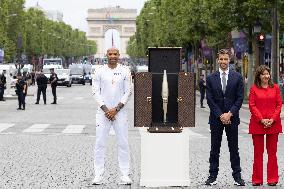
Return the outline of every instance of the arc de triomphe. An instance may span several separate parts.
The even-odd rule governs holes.
[[[96,41],[97,45],[97,53],[95,57],[104,58],[106,53],[105,50],[105,33],[110,29],[114,29],[118,31],[120,35],[120,51],[121,57],[129,57],[126,53],[127,44],[131,36],[135,34],[136,29],[136,25],[137,9],[126,9],[116,6],[117,7],[112,7],[97,9],[88,9],[88,14],[87,19],[89,31],[88,35],[88,39]]]

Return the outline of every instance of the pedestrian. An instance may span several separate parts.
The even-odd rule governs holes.
[[[206,85],[206,83],[204,79],[204,74],[201,74],[200,76],[199,83],[200,97],[200,106],[201,108],[205,108],[203,105],[203,101],[205,97]]]
[[[264,137],[266,134],[266,147],[268,156],[267,169],[267,182],[269,186],[276,186],[279,180],[278,170],[277,155],[277,149],[278,137],[279,133],[282,133],[282,127],[280,115],[282,104],[280,90],[277,84],[273,84],[271,77],[270,70],[266,65],[260,65],[256,70],[254,82],[254,85],[251,87],[249,97],[249,108],[251,113],[251,117],[249,125],[249,133],[252,134],[252,137],[254,149],[254,158],[252,180],[252,186],[259,186],[263,184],[263,164],[264,142]]]
[[[6,88],[6,78],[5,73],[6,75],[6,70],[3,70],[2,74],[0,76],[0,101],[5,101],[4,96],[4,91]]]
[[[37,99],[35,104],[39,104],[40,98],[41,92],[43,96],[44,105],[45,104],[46,106],[46,91],[48,80],[48,79],[42,72],[38,72],[37,75],[36,80],[38,88],[37,91]]]
[[[238,126],[240,122],[239,114],[239,110],[242,105],[244,95],[243,88],[243,82],[242,77],[239,73],[229,69],[229,62],[230,60],[229,51],[225,49],[221,49],[218,54],[218,58],[219,70],[211,74],[207,77],[206,84],[206,92],[207,102],[210,109],[210,114],[209,121],[211,133],[211,148],[209,161],[210,163],[209,174],[210,174],[205,184],[208,185],[213,185],[218,184],[216,180],[218,175],[219,167],[219,157],[222,138],[224,128],[226,133],[230,155],[231,168],[233,169],[232,175],[234,179],[234,184],[238,186],[244,186],[245,184],[244,180],[241,177],[241,172],[239,152],[238,143]]]
[[[16,91],[15,91],[18,97],[18,109],[16,110],[25,110],[25,99],[27,92],[27,83],[23,77],[21,73],[22,72],[18,72],[17,77],[16,87]]]
[[[35,86],[35,72],[33,70],[31,73],[31,78],[32,82],[31,80],[33,86],[34,84]]]
[[[54,68],[51,68],[50,70],[51,74],[49,79],[49,83],[50,81],[53,96],[53,100],[54,99],[52,103],[50,104],[57,104],[57,98],[56,94],[57,82],[58,78],[56,73],[54,72]]]
[[[102,66],[96,70],[95,77],[93,81],[93,93],[98,104],[98,109],[96,115],[96,135],[95,154],[94,161],[95,177],[91,183],[95,185],[103,183],[104,166],[105,162],[104,157],[105,159],[106,140],[111,127],[114,129],[117,138],[118,154],[118,161],[120,170],[122,175],[120,184],[131,184],[132,182],[129,176],[129,160],[130,162],[128,139],[128,125],[127,112],[124,107],[128,100],[131,93],[130,88],[130,76],[131,78],[130,70],[124,66],[118,64],[119,56],[119,50],[113,47],[107,50],[108,64]]]

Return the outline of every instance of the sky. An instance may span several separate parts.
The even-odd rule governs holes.
[[[49,10],[57,10],[63,13],[63,19],[65,23],[70,25],[74,28],[77,28],[82,31],[88,32],[87,22],[86,20],[87,14],[87,10],[91,8],[93,9],[114,6],[119,6],[122,8],[133,8],[138,10],[138,15],[146,0],[26,0],[25,7],[29,8],[27,7],[35,6],[38,2],[40,6],[44,9]]]

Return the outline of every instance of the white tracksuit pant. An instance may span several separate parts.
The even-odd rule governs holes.
[[[130,158],[129,154],[128,135],[128,127],[127,112],[124,111],[120,112],[115,116],[116,120],[112,121],[110,121],[105,117],[104,113],[100,111],[96,115],[96,133],[95,156],[94,166],[95,170],[95,174],[101,174],[104,172],[105,156],[106,147],[108,135],[109,133],[110,127],[113,127],[114,131],[115,131],[116,135],[118,150],[118,161],[120,170],[123,175],[128,175],[129,173],[129,162]]]

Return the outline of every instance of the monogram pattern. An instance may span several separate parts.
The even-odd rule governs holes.
[[[134,126],[137,127],[149,127],[151,126],[152,118],[152,106],[151,102],[152,94],[152,74],[148,72],[140,72],[135,74],[134,81]]]
[[[181,73],[179,73],[178,84],[178,121],[180,126],[183,127],[195,127],[195,98],[194,81],[194,77],[193,73],[185,72]]]

